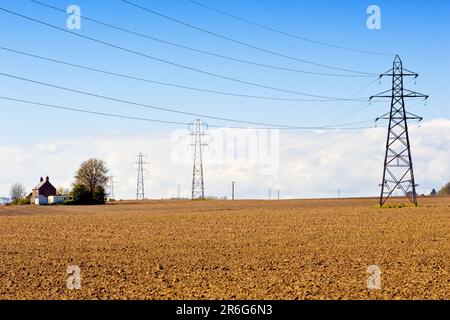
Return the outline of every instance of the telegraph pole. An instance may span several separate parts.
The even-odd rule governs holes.
[[[232,200],[235,200],[235,181],[232,181]]]
[[[193,143],[191,144],[194,148],[194,155],[192,185],[192,200],[199,199],[205,199],[204,184],[203,160],[202,147],[207,146],[207,145],[203,140],[205,134],[203,131],[203,127],[206,125],[200,120],[198,119],[192,124],[193,128],[193,132],[191,132],[191,136],[193,139]]]
[[[407,120],[416,120],[421,121],[423,118],[406,111],[405,102],[405,98],[421,98],[428,99],[428,96],[404,88],[404,77],[411,77],[417,78],[418,74],[403,68],[402,59],[397,55],[393,63],[393,68],[379,77],[392,77],[392,88],[388,90],[370,98],[387,98],[391,99],[391,107],[389,112],[376,119],[377,122],[382,119],[389,120],[385,155],[383,176],[381,184],[381,192],[379,202],[380,206],[384,205],[397,189],[402,191],[407,198],[417,207],[417,199],[416,186],[414,174]]]
[[[136,160],[135,164],[137,167],[137,180],[136,199],[139,200],[143,200],[145,199],[144,180],[144,167],[147,163],[145,160],[146,156],[141,153],[140,153],[136,156],[137,158],[137,162]]]

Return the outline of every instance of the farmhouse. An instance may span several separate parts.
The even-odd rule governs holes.
[[[40,183],[32,190],[31,199],[31,203],[37,204],[39,205],[44,204],[48,204],[48,197],[51,196],[55,196],[56,194],[56,188],[50,183],[48,175],[45,180],[41,177],[40,179]]]

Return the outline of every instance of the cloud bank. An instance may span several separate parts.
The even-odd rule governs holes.
[[[232,180],[236,181],[236,198],[275,198],[279,188],[281,198],[336,197],[339,191],[341,196],[378,196],[383,164],[386,129],[381,128],[353,131],[338,130],[328,131],[300,132],[285,131],[272,132],[249,130],[211,130],[208,138],[209,146],[204,148],[204,169],[206,196],[230,196]],[[192,154],[186,132],[177,130],[170,134],[153,134],[149,136],[123,135],[106,135],[94,138],[86,136],[72,139],[48,139],[37,144],[9,145],[0,145],[0,196],[8,196],[10,186],[15,182],[21,182],[30,190],[38,183],[40,177],[48,175],[56,187],[62,186],[67,188],[71,186],[75,172],[82,161],[93,157],[105,160],[117,182],[115,193],[117,199],[134,199],[136,191],[136,173],[133,166],[134,157],[139,151],[149,156],[148,172],[145,177],[146,197],[154,199],[176,197],[179,184],[182,197],[189,197],[192,178]],[[426,122],[419,126],[415,124],[409,127],[418,192],[428,194],[432,188],[438,188],[450,180],[450,120],[441,119]]]

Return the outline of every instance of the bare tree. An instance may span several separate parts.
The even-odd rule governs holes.
[[[17,183],[13,184],[10,190],[10,197],[13,202],[17,202],[18,200],[23,199],[26,195],[25,187],[21,184],[20,183]]]
[[[70,190],[61,186],[57,188],[57,195],[66,195],[70,193]]]
[[[107,174],[109,171],[104,162],[104,161],[96,159],[90,159],[82,163],[75,176],[76,183],[86,186],[93,197],[97,187],[104,187],[108,180]]]

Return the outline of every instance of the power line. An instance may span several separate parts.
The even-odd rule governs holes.
[[[349,101],[348,99],[332,97],[310,94],[293,90],[283,89],[265,85],[243,80],[221,75],[207,71],[184,65],[159,58],[140,52],[106,42],[101,40],[77,33],[74,33],[70,31],[34,18],[17,13],[0,7],[0,10],[19,17],[41,24],[60,31],[104,45],[143,57],[181,68],[200,73],[214,77],[248,85],[271,90],[305,96],[340,101]],[[356,99],[351,99],[352,102]]]
[[[351,115],[354,115],[366,109],[372,105],[369,103],[364,103],[358,105],[350,111],[341,116],[333,121],[328,123],[327,125],[332,125],[341,120]]]
[[[3,96],[0,96],[0,99],[10,101],[23,103],[37,106],[44,107],[61,110],[101,116],[117,118],[132,120],[142,121],[155,123],[172,124],[186,126],[190,123],[147,118],[130,116],[125,115],[94,111],[83,109],[63,106],[22,99]],[[337,128],[311,127],[296,127],[296,129],[301,130],[308,130],[331,129],[368,129],[366,128],[343,128],[335,127]],[[211,127],[223,128],[234,129],[250,129],[247,127],[234,127],[212,126],[208,126]],[[249,128],[252,129],[261,129],[259,128]],[[276,129],[274,128],[264,128],[267,129]]]
[[[7,77],[36,84],[54,88],[67,91],[90,96],[103,99],[132,105],[140,107],[154,109],[162,111],[192,116],[196,116],[218,120],[256,125],[263,125],[272,126],[271,124],[255,122],[236,120],[238,119],[233,119],[217,117],[194,113],[182,111],[171,109],[164,107],[158,107],[146,104],[140,103],[135,102],[128,100],[119,99],[94,93],[73,89],[35,80],[12,75],[0,72],[0,75]]]
[[[226,12],[205,4],[192,0],[187,0],[194,4],[223,15],[231,18],[257,27],[266,30],[279,34],[292,38],[308,42],[315,44],[343,50],[353,52],[374,55],[389,56],[393,56],[393,54],[376,52],[372,51],[355,49],[332,44],[330,43],[315,40],[284,31],[255,22]]]
[[[165,107],[159,107],[147,104],[135,102],[128,100],[120,99],[103,95],[69,88],[35,80],[21,77],[10,74],[0,72],[0,75],[27,82],[71,92],[85,95],[107,100],[131,105],[140,107],[145,108],[158,110],[167,112],[200,117],[229,122],[239,123],[251,125],[263,126],[267,126],[292,129],[301,128],[295,126],[274,124],[240,120],[236,119],[226,118],[207,115],[188,112],[173,109]],[[327,128],[326,126],[321,128]]]
[[[369,123],[372,122],[373,124],[373,120],[364,120],[355,122],[350,123],[336,124],[333,126],[338,129],[340,128],[338,127],[345,127],[353,125]],[[334,121],[333,123],[334,123],[338,121]],[[340,118],[339,120],[341,120]]]
[[[360,127],[351,127],[351,126],[364,124],[373,123],[373,120],[366,120],[362,121],[354,122],[350,123],[340,124],[333,126],[306,126],[284,127],[248,127],[226,126],[212,125],[208,125],[209,128],[234,129],[251,130],[287,130],[285,131],[294,130],[355,130],[370,129],[373,127],[366,127],[368,126]]]
[[[309,154],[310,155],[316,155],[322,152],[326,149],[331,147],[344,141],[354,138],[354,136],[348,136],[344,137],[322,146],[320,146],[320,149],[316,150],[317,151]],[[345,150],[345,154],[352,154],[352,153],[363,149],[369,147],[373,146],[378,143],[378,141],[374,141],[374,142],[367,144],[366,142],[364,145],[353,148],[349,150]],[[348,143],[347,142],[346,146],[351,145],[353,145]]]
[[[152,80],[148,79],[124,74],[91,67],[76,64],[69,62],[46,57],[22,51],[0,46],[0,50],[18,54],[59,64],[95,72],[114,76],[138,81],[160,85],[196,91],[209,93],[248,98],[267,100],[281,101],[300,102],[334,102],[336,101],[325,99],[299,99],[289,98],[273,97],[250,95],[229,92],[214,90],[205,89],[170,83]]]
[[[316,119],[333,110],[338,107],[343,103],[341,102],[340,102],[335,105],[334,105],[322,112],[306,120],[307,121],[315,120]],[[378,79],[372,80],[369,84],[358,90],[353,93],[350,97],[351,98],[360,93],[371,87]],[[368,101],[364,101],[364,102],[358,105],[357,107],[358,107],[366,103]]]
[[[110,117],[126,119],[131,120],[136,120],[140,121],[153,122],[168,124],[184,125],[188,125],[188,123],[155,119],[146,118],[130,116],[123,115],[103,112],[100,112],[88,110],[76,108],[50,104],[33,101],[15,98],[0,96],[0,99],[17,102],[33,105],[45,107],[62,110],[90,114]]]
[[[215,57],[227,60],[275,70],[306,74],[323,76],[338,77],[374,77],[377,75],[356,75],[342,74],[324,73],[301,70],[290,68],[271,65],[256,62],[232,57],[209,51],[203,50],[172,42],[158,38],[139,32],[108,23],[89,17],[83,14],[82,18],[89,21],[117,30],[140,37],[168,45],[180,48],[198,53]],[[34,3],[41,5],[60,12],[66,13],[66,10],[61,9],[45,3],[35,0],[28,0]]]
[[[330,126],[339,121],[351,115],[353,115],[362,111],[370,107],[372,102],[376,102],[377,101],[372,101],[370,102],[364,102],[361,104],[359,104],[355,107],[349,112],[343,115],[337,119],[327,124],[327,126]],[[365,90],[372,85],[375,81],[371,83],[366,87],[356,92],[355,91],[355,95]],[[337,105],[325,111],[327,112],[336,107],[340,105],[339,102]],[[406,84],[413,80],[414,79],[411,79],[404,84]]]
[[[161,13],[134,3],[127,0],[120,0],[123,2],[130,5],[163,18],[177,23],[185,26],[208,34],[224,40],[257,50],[263,52],[288,59],[320,67],[329,69],[354,73],[374,76],[375,74],[370,72],[366,72],[354,70],[343,68],[322,64],[307,60],[298,58],[283,54],[278,52],[263,48],[241,41],[225,36],[219,34],[193,25],[189,23],[168,16]]]

